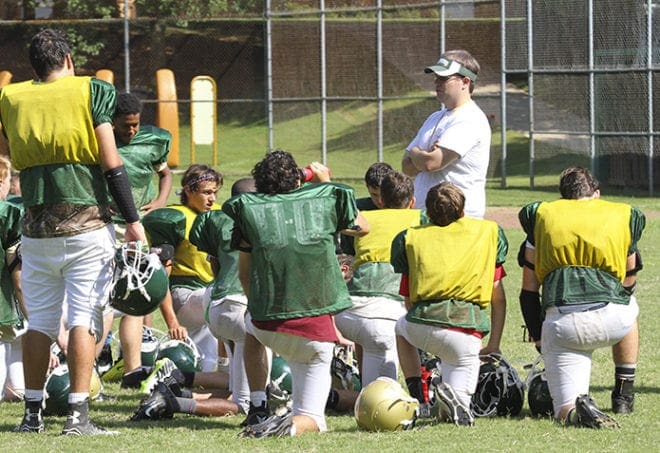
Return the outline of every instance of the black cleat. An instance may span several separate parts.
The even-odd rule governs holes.
[[[251,403],[245,420],[241,424],[240,426],[245,427],[258,424],[270,417],[270,413],[267,407],[266,402],[259,406],[255,406]]]
[[[150,420],[169,419],[173,418],[176,397],[169,388],[163,383],[158,383],[156,388],[149,397],[145,399],[135,412],[129,421]]]
[[[282,437],[290,435],[293,424],[293,414],[289,411],[282,415],[271,415],[259,423],[255,424],[247,425],[240,434],[240,437],[254,438],[273,437]]]
[[[634,410],[634,393],[629,395],[620,393],[613,391],[611,395],[612,411],[616,414],[631,414]]]
[[[474,417],[469,407],[467,407],[459,400],[451,386],[445,383],[441,383],[434,388],[434,395],[439,408],[439,414],[441,419],[447,420],[457,426],[474,426]]]
[[[84,423],[69,416],[65,424],[61,433],[62,435],[73,436],[85,436],[108,435],[116,435],[120,433],[117,431],[110,431],[96,425],[88,420]]]
[[[617,421],[604,413],[597,407],[594,401],[590,396],[585,394],[577,397],[576,402],[575,409],[577,417],[577,425],[579,426],[598,429],[605,428],[616,429],[620,427]]]
[[[15,432],[28,433],[39,433],[44,432],[45,428],[42,415],[40,410],[32,411],[27,407],[24,416],[21,422],[14,430]]]
[[[143,380],[149,376],[150,367],[142,366],[128,373],[124,374],[121,379],[121,383],[120,388],[125,389],[131,388],[132,389],[139,389]]]
[[[166,379],[171,377],[173,372],[177,369],[176,365],[170,358],[164,358],[156,361],[150,373],[140,384],[140,392],[149,395],[157,386],[158,382],[164,382]]]
[[[89,399],[80,403],[73,404],[69,404],[69,412],[64,426],[61,433],[62,435],[71,436],[85,436],[108,435],[113,435],[120,434],[116,431],[110,431],[97,426],[89,420]]]

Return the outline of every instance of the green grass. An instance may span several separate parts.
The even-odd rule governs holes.
[[[530,418],[526,403],[521,416],[512,418],[478,419],[475,429],[461,429],[446,425],[428,425],[411,432],[383,433],[369,433],[358,431],[352,416],[328,416],[329,432],[322,435],[305,435],[298,438],[251,440],[237,438],[241,417],[203,418],[178,414],[170,421],[132,423],[127,420],[139,403],[140,396],[130,391],[119,389],[117,384],[106,385],[105,392],[118,397],[115,403],[96,403],[91,414],[100,425],[121,431],[120,437],[73,439],[59,437],[59,431],[64,421],[62,417],[46,418],[47,431],[43,436],[10,433],[22,414],[22,404],[0,403],[0,444],[14,451],[157,451],[162,452],[189,451],[194,448],[240,452],[255,451],[321,452],[336,451],[392,452],[437,449],[444,451],[521,451],[542,452],[576,451],[603,452],[626,451],[640,452],[655,451],[660,440],[660,313],[655,306],[660,287],[660,220],[650,217],[640,245],[646,266],[640,274],[637,296],[641,311],[639,320],[642,341],[636,383],[637,398],[635,414],[617,417],[623,428],[618,431],[599,431],[561,427],[551,421]],[[523,236],[518,228],[505,229],[511,246],[504,285],[508,298],[508,312],[502,347],[503,351],[524,378],[523,366],[535,358],[535,349],[522,341],[522,321],[517,302],[520,280],[520,270],[515,262],[515,251]],[[610,406],[609,395],[613,379],[613,368],[608,350],[602,349],[595,352],[590,391],[599,405],[608,410]],[[535,198],[537,192],[518,190],[513,197],[520,204]],[[162,327],[162,321],[157,314],[156,325]]]
[[[252,440],[236,438],[242,417],[206,418],[177,414],[172,421],[131,423],[127,421],[139,403],[140,395],[120,388],[115,384],[106,385],[105,392],[117,397],[117,401],[98,403],[93,406],[92,416],[99,425],[122,432],[119,437],[72,439],[58,436],[64,419],[57,417],[46,419],[47,431],[44,435],[17,434],[10,432],[22,416],[22,404],[0,403],[0,444],[8,451],[93,451],[97,452],[150,451],[166,452],[200,450],[241,452],[247,451],[325,452],[329,451],[398,452],[436,451],[541,452],[587,451],[592,452],[638,452],[657,451],[660,439],[660,312],[655,306],[660,289],[660,220],[654,215],[649,215],[646,230],[640,244],[645,266],[639,277],[637,296],[640,307],[641,350],[636,382],[637,399],[635,414],[617,417],[623,428],[618,431],[599,431],[561,427],[551,421],[530,418],[526,403],[521,416],[512,418],[478,419],[475,429],[460,429],[447,425],[426,425],[411,432],[383,433],[361,433],[350,415],[329,415],[328,420],[329,432],[322,435],[306,435],[295,438]],[[509,134],[510,164],[507,188],[502,190],[496,169],[488,183],[487,196],[489,206],[519,207],[533,200],[556,199],[558,174],[563,166],[583,164],[581,158],[573,155],[558,156],[540,167],[534,191],[528,188],[525,137]],[[219,202],[227,198],[232,181],[247,175],[266,150],[266,130],[264,124],[227,123],[219,124],[219,169],[225,174],[225,185],[219,194]],[[535,358],[535,349],[522,341],[522,321],[517,302],[521,275],[515,256],[523,235],[519,228],[506,228],[510,249],[504,284],[508,299],[508,315],[501,349],[524,378],[523,366]],[[367,167],[377,159],[372,145],[347,145],[332,151],[329,161],[334,179],[354,186],[358,196],[366,196],[362,176]],[[291,120],[286,127],[278,126],[278,146],[292,150],[300,165],[320,159],[318,138],[299,133],[313,128],[318,120],[311,115],[303,119]],[[609,350],[602,349],[595,352],[591,382],[591,393],[602,408],[610,410],[609,394],[613,381],[613,368]],[[342,141],[342,135],[363,126],[373,112],[367,105],[344,112],[332,112],[331,139]],[[649,212],[657,208],[657,199],[606,189],[603,194],[609,199],[631,203]],[[407,143],[389,143],[383,159],[399,169],[401,151]],[[181,170],[188,165],[189,130],[181,128]],[[196,149],[197,162],[211,163],[209,147]],[[156,327],[163,327],[162,319],[156,314]],[[181,181],[175,176],[175,190]],[[176,196],[172,194],[169,201],[176,202]]]

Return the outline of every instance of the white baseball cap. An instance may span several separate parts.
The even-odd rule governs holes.
[[[459,74],[470,78],[471,81],[475,82],[477,78],[476,74],[458,62],[457,61],[444,58],[440,58],[435,65],[424,68],[425,73],[433,73],[441,77],[447,77],[455,74]]]

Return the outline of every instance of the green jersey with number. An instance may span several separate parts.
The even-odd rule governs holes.
[[[254,320],[272,320],[297,318],[338,312],[351,306],[350,298],[337,261],[335,235],[340,230],[352,228],[358,214],[352,187],[333,183],[307,184],[291,193],[271,195],[250,193],[242,194],[227,201],[223,206],[223,211],[233,218],[243,237],[251,245],[251,265],[248,302],[248,309]]]

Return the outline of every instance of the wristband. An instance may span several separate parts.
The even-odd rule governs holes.
[[[130,183],[124,165],[108,170],[104,173],[110,193],[115,202],[120,213],[127,224],[137,222],[139,218],[131,192]]]

